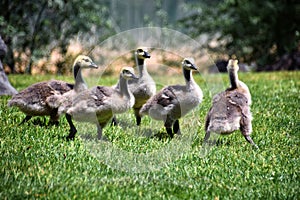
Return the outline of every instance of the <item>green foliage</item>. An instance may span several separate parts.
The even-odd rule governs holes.
[[[86,148],[86,143],[78,136],[83,136],[85,131],[93,131],[86,125],[75,123],[79,127],[83,127],[79,131],[75,141],[68,142],[63,139],[68,134],[68,125],[63,116],[60,121],[60,126],[45,127],[33,124],[40,123],[38,119],[23,125],[18,126],[24,116],[18,109],[6,107],[8,97],[1,97],[0,106],[0,180],[0,199],[42,198],[59,199],[87,199],[91,198],[104,199],[271,199],[299,199],[299,174],[300,162],[299,158],[300,132],[300,126],[299,93],[300,89],[299,72],[284,72],[282,73],[254,73],[240,74],[240,79],[247,83],[252,93],[253,133],[252,138],[261,149],[257,150],[247,143],[239,132],[219,138],[219,144],[213,148],[208,157],[200,158],[201,145],[204,134],[204,122],[205,116],[211,104],[211,99],[203,81],[200,76],[194,77],[204,91],[204,101],[192,115],[181,120],[183,132],[183,138],[176,138],[171,141],[148,137],[141,135],[136,135],[137,128],[134,124],[134,116],[132,112],[124,114],[121,118],[121,127],[106,127],[103,134],[109,139],[107,143],[127,152],[135,152],[139,157],[148,151],[160,155],[168,154],[164,149],[167,145],[180,144],[185,136],[191,134],[185,130],[192,130],[196,131],[192,144],[178,152],[178,157],[156,170],[136,173],[119,170],[99,159]],[[45,77],[41,76],[35,79],[25,79],[23,75],[15,75],[9,77],[14,86],[19,89],[42,79],[49,80],[49,76]],[[146,117],[142,121],[141,129],[145,130],[152,121]],[[107,77],[100,81],[105,85],[114,82]],[[159,130],[164,125],[159,121],[152,129]],[[222,75],[226,84],[228,76]],[[196,120],[195,126],[190,124]],[[176,78],[169,78],[176,82]]]
[[[76,0],[72,1],[54,0],[56,1],[48,0],[38,1],[34,0],[18,1],[13,1],[5,0],[0,2],[0,33],[5,41],[12,41],[14,44],[10,44],[10,48],[18,52],[26,53],[29,58],[27,72],[31,73],[31,68],[32,60],[36,60],[42,57],[47,57],[54,48],[59,49],[63,55],[65,54],[71,38],[81,32],[85,33],[87,35],[93,33],[92,28],[96,31],[100,31],[103,33],[98,35],[100,41],[112,32],[108,18],[107,3],[100,1]]]
[[[0,4],[0,33],[11,51],[13,50],[21,54],[9,53],[10,57],[17,56],[14,60],[18,62],[16,66],[28,66],[26,71],[30,73],[32,63],[38,59],[47,57],[54,49],[58,49],[64,58],[71,39],[76,38],[85,48],[86,53],[109,36],[117,32],[139,27],[155,26],[172,28],[185,33],[190,36],[197,37],[202,34],[206,34],[209,39],[205,45],[213,51],[218,53],[237,56],[241,62],[250,62],[255,61],[260,69],[269,64],[284,54],[289,53],[297,48],[300,38],[299,24],[300,24],[299,14],[300,7],[296,0],[268,0],[262,1],[256,0],[252,1],[240,0],[205,0],[201,1],[191,0],[184,1],[180,0],[131,1],[105,0],[98,0],[94,1],[84,0],[65,1],[61,0],[13,0],[2,0]],[[56,64],[62,73],[66,64],[64,59]],[[7,64],[13,69],[14,63]],[[27,55],[25,62],[23,53]]]
[[[208,32],[209,42],[217,39],[218,43],[216,46],[207,45],[214,51],[231,55],[235,55],[244,62],[256,61],[259,67],[272,63],[278,57],[297,48],[300,40],[300,32],[299,27],[300,19],[298,14],[299,10],[299,4],[292,0],[291,1],[271,0],[261,1],[257,0],[253,1],[239,0],[225,0],[221,1],[202,1],[193,5],[190,9],[196,11],[180,21],[185,28],[187,33],[195,37]]]

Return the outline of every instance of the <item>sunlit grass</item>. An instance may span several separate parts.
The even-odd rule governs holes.
[[[195,77],[205,94],[203,102],[198,108],[180,121],[182,128],[183,135],[170,140],[164,137],[157,137],[156,134],[163,136],[164,131],[162,122],[153,121],[147,117],[142,118],[142,127],[136,128],[133,111],[118,116],[121,126],[113,127],[108,126],[104,128],[103,135],[109,140],[98,142],[93,140],[96,135],[96,127],[92,124],[75,123],[78,129],[78,133],[74,141],[68,142],[64,139],[68,132],[68,125],[63,116],[60,120],[60,127],[52,126],[48,127],[36,125],[37,120],[48,122],[48,118],[36,118],[26,124],[17,126],[25,116],[16,108],[9,108],[5,105],[10,97],[2,96],[0,103],[0,164],[0,199],[47,198],[55,199],[61,198],[136,199],[152,199],[156,198],[169,199],[299,199],[299,176],[300,162],[299,158],[300,132],[300,72],[277,72],[275,73],[254,73],[240,74],[241,80],[248,84],[252,94],[253,131],[252,138],[261,149],[256,150],[249,144],[245,140],[239,132],[220,138],[217,146],[206,157],[201,158],[200,151],[204,134],[204,120],[211,103],[210,91],[205,80],[210,78],[215,79],[216,75],[206,77],[200,76]],[[14,75],[9,77],[11,82],[18,90],[22,89],[35,82],[53,78],[73,82],[72,77],[35,76]],[[183,81],[182,76],[167,80],[155,76],[160,89],[166,80],[173,83]],[[116,83],[116,78],[103,77],[99,81],[104,85],[110,85]],[[219,77],[224,81],[225,87],[228,83],[226,74]]]

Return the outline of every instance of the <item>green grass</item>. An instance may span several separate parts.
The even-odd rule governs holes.
[[[60,127],[48,127],[36,125],[39,119],[43,122],[44,118],[37,118],[26,124],[17,126],[25,116],[16,108],[9,108],[5,105],[10,97],[2,96],[0,103],[0,163],[0,199],[46,198],[55,199],[85,198],[110,199],[288,199],[300,199],[300,182],[299,173],[300,165],[299,154],[300,138],[300,72],[278,72],[274,73],[256,73],[240,74],[240,79],[247,83],[252,93],[253,132],[251,137],[260,148],[258,151],[248,144],[239,132],[220,138],[217,146],[212,149],[208,156],[202,158],[200,153],[204,132],[204,120],[211,103],[211,95],[206,83],[201,75],[195,78],[204,91],[205,98],[201,106],[180,121],[182,128],[183,136],[175,138],[171,141],[165,138],[149,137],[149,135],[164,132],[163,123],[153,121],[146,117],[142,121],[141,129],[136,128],[132,112],[118,116],[121,125],[117,127],[105,127],[104,134],[109,141],[99,143],[84,138],[91,137],[96,137],[94,125],[76,123],[78,131],[75,141],[68,142],[63,139],[68,133],[68,125],[64,117],[60,118]],[[13,75],[9,77],[12,84],[19,90],[37,81],[55,78],[72,82],[72,77],[61,77]],[[115,82],[108,77],[101,79],[103,85]],[[168,79],[167,82],[176,82],[183,79],[180,75],[178,78]],[[221,78],[227,86],[227,76],[222,74]],[[207,78],[216,79],[220,76],[212,75]],[[157,78],[161,83],[165,79]]]

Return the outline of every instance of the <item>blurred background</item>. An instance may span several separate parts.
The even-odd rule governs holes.
[[[216,64],[220,72],[225,70],[228,58],[238,58],[244,71],[300,70],[300,2],[295,0],[210,0],[128,0],[124,1],[112,0],[74,0],[70,1],[64,0],[1,0],[0,5],[0,35],[7,46],[6,55],[3,59],[3,63],[6,73],[53,74],[70,74],[73,60],[79,54],[90,54],[93,50],[94,56],[98,45],[110,37],[127,30],[144,27],[159,27],[172,29],[189,36],[200,44],[199,52],[205,51]],[[173,56],[167,55],[159,58],[163,62],[167,62],[171,65],[177,66],[176,62],[172,62]],[[122,62],[132,63],[132,54],[124,55]],[[205,66],[206,72],[214,72],[213,68]],[[196,61],[201,53],[194,52]],[[105,49],[101,49],[103,54],[107,53]],[[113,47],[118,51],[118,46]]]

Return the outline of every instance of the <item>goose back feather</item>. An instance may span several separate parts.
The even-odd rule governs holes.
[[[23,112],[27,115],[32,116],[40,116],[51,115],[53,111],[53,109],[47,105],[46,101],[47,97],[54,95],[61,95],[73,89],[74,85],[72,84],[67,83],[63,81],[51,80],[52,81],[47,81],[36,83],[21,91],[17,94],[13,96],[11,100],[9,100],[8,105],[9,106],[15,106],[17,107]],[[52,120],[57,120],[57,116],[52,116]]]

